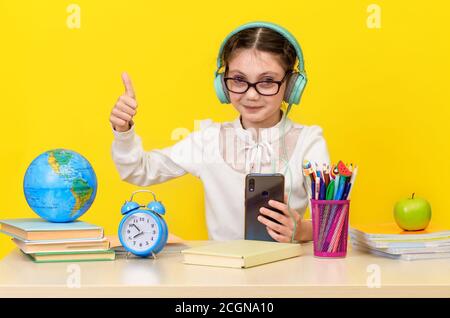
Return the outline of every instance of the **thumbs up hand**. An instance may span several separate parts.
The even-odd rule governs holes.
[[[133,123],[132,119],[136,115],[137,111],[137,104],[134,89],[130,78],[125,71],[122,75],[122,79],[125,89],[125,93],[119,97],[111,112],[110,121],[113,127],[116,131],[123,132],[128,131],[131,127]]]

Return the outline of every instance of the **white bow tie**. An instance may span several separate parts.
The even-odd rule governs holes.
[[[246,145],[241,149],[245,152],[246,148],[250,150],[248,154],[246,154],[246,171],[249,172],[252,166],[252,164],[256,164],[256,172],[261,172],[261,164],[266,164],[271,162],[273,155],[273,150],[271,145],[267,141],[263,141],[259,143],[254,143],[250,145]]]

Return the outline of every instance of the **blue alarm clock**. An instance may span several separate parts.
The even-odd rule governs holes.
[[[162,216],[165,214],[165,207],[161,202],[156,200],[156,196],[153,192],[146,190],[137,190],[131,196],[130,201],[126,201],[122,207],[121,212],[124,216],[120,223],[118,233],[119,238],[122,245],[128,252],[141,257],[146,257],[150,255],[155,255],[162,250],[166,243],[168,238],[168,228],[166,223]],[[140,192],[147,192],[153,195],[154,200],[145,205],[141,205],[133,200],[133,196]]]

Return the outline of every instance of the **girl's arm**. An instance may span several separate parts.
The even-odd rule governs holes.
[[[176,164],[167,156],[163,153],[157,150],[149,151],[144,151],[141,139],[135,132],[134,124],[129,131],[123,132],[118,132],[114,130],[114,139],[111,150],[112,158],[122,180],[140,186],[147,186],[164,182],[173,178],[181,176],[187,173],[184,169]]]
[[[295,241],[304,242],[313,240],[312,227],[312,221],[307,219],[302,218],[303,214],[298,211],[291,208],[291,212],[288,211],[287,200],[287,195],[283,202],[279,202],[270,200],[269,205],[276,209],[283,212],[283,214],[278,213],[264,207],[262,207],[260,211],[264,216],[268,216],[276,220],[282,224],[277,224],[262,216],[257,219],[267,227],[268,233],[274,240],[281,242],[290,242],[294,236]],[[321,168],[323,163],[329,164],[330,161],[326,143],[323,137],[322,130],[319,126],[309,126],[309,131],[305,138],[305,145],[303,158],[308,160],[313,164],[317,162]],[[298,163],[299,173],[302,173],[302,161]],[[304,184],[303,184],[305,196],[307,196],[307,192]],[[297,225],[294,227],[294,221]],[[307,198],[308,202],[310,198]],[[295,227],[295,233],[293,234]]]
[[[330,159],[328,150],[326,142],[323,136],[323,131],[321,127],[317,126],[310,126],[308,134],[305,139],[306,144],[304,149],[303,158],[310,161],[314,165],[316,162],[319,166],[322,170],[322,163],[330,164]],[[303,160],[302,162],[299,163],[300,171],[301,169]]]
[[[205,130],[196,131],[190,134],[180,141],[169,147],[147,151],[143,149],[141,138],[136,134],[134,124],[127,132],[120,132],[113,130],[114,136],[114,140],[112,144],[112,158],[120,175],[121,179],[130,183],[141,186],[147,186],[164,182],[181,176],[187,173],[199,177],[200,173],[200,169],[203,163],[203,147]],[[201,125],[205,123],[211,121],[203,121]]]
[[[328,150],[326,142],[323,136],[323,132],[321,127],[317,126],[309,126],[308,144],[304,154],[304,158],[308,160],[313,164],[317,163],[321,169],[324,163],[330,165],[330,159]],[[301,241],[309,241],[313,240],[312,225],[312,219],[306,219],[301,221],[301,231],[298,240]],[[303,185],[306,194],[308,192],[305,187],[305,182]],[[308,198],[308,205],[310,208],[310,198]],[[299,163],[300,168],[302,163]]]
[[[193,133],[173,146],[160,150],[144,151],[140,137],[136,135],[133,119],[137,112],[137,103],[134,89],[130,79],[127,73],[123,73],[122,78],[125,89],[125,93],[121,95],[111,111],[110,120],[115,138],[112,145],[112,158],[121,177],[124,181],[141,186],[146,186],[164,182],[170,179],[184,175],[188,172],[198,176],[199,173],[199,166],[194,160],[195,156],[202,148],[202,138]]]
[[[312,225],[312,220],[308,219],[306,220],[301,220],[300,224],[300,228],[298,232],[298,236],[296,238],[297,241],[302,242],[306,242],[311,241],[313,240]]]

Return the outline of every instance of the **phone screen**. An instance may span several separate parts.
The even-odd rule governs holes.
[[[261,207],[265,207],[279,213],[283,213],[268,205],[268,200],[274,200],[284,202],[284,176],[278,173],[274,174],[257,174],[253,173],[246,176],[245,197],[245,239],[252,240],[275,241],[268,233],[265,225],[258,221],[257,217],[262,214],[259,211]],[[263,216],[274,222],[279,223],[279,222],[267,216]]]

